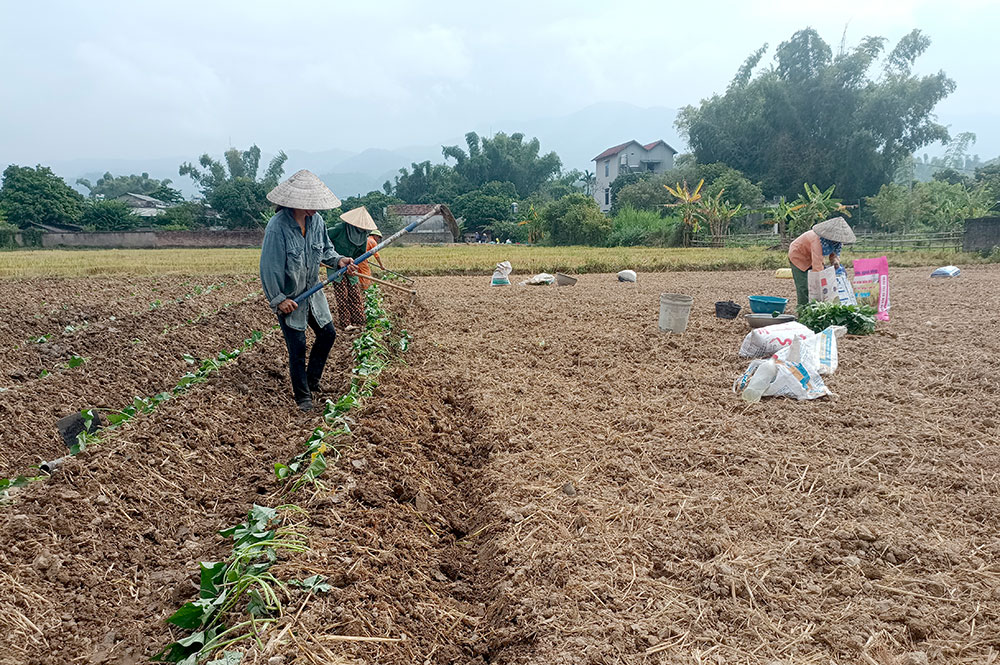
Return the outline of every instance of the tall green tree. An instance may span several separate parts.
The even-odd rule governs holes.
[[[602,213],[594,199],[581,193],[576,193],[564,197],[545,206],[541,212],[539,221],[544,232],[552,243],[558,245],[604,245],[612,227],[611,219]]]
[[[490,182],[508,182],[514,185],[516,197],[524,199],[550,188],[542,197],[548,199],[556,198],[575,190],[580,177],[579,172],[573,171],[560,177],[561,161],[555,152],[541,154],[538,138],[526,142],[522,133],[506,134],[501,132],[492,137],[481,137],[473,131],[466,135],[466,148],[447,146],[441,148],[446,164],[433,164],[429,161],[411,164],[410,170],[403,168],[393,182],[388,181],[382,186],[385,193],[402,199],[408,203],[455,203],[458,197],[478,189]]]
[[[389,195],[381,191],[373,190],[362,196],[352,196],[344,199],[340,208],[322,213],[327,226],[332,226],[338,222],[341,214],[350,210],[364,206],[369,212],[383,234],[389,235],[402,228],[402,218],[388,213],[388,206],[403,204],[403,200],[397,197]]]
[[[169,187],[172,181],[168,179],[161,180],[150,178],[148,173],[143,173],[139,175],[113,176],[110,172],[106,172],[100,179],[93,183],[86,179],[82,178],[77,179],[75,183],[88,189],[90,198],[98,198],[113,199],[127,193],[139,194],[159,198],[156,193],[170,197],[174,196],[173,191],[179,196],[180,192]]]
[[[477,189],[457,197],[451,207],[453,213],[458,217],[465,218],[465,228],[470,231],[481,231],[488,228],[493,228],[496,223],[513,221],[512,204],[517,201],[515,186],[509,182],[490,182]]]
[[[894,232],[925,231],[960,231],[966,218],[985,216],[996,201],[983,183],[968,186],[960,183],[949,183],[942,180],[935,181],[916,183],[909,187],[891,183],[883,186],[875,196],[866,198],[866,202],[876,223],[880,228]]]
[[[382,186],[386,195],[393,196],[411,204],[430,203],[452,203],[457,197],[470,189],[453,168],[444,164],[433,165],[429,160],[419,163],[411,163],[411,170],[402,167],[392,183],[388,181]]]
[[[67,185],[63,179],[53,173],[50,168],[38,165],[34,168],[11,165],[3,171],[3,183],[0,187],[0,207],[9,222],[21,228],[27,228],[34,222],[48,224],[78,224],[83,211],[84,197]]]
[[[340,210],[337,216],[342,213],[363,206],[368,210],[372,217],[378,224],[387,221],[387,207],[404,203],[402,199],[388,195],[380,191],[372,191],[362,196],[348,197],[343,200]]]
[[[975,170],[975,180],[978,186],[982,186],[988,200],[990,210],[995,211],[1000,210],[1000,158],[995,158]]]
[[[112,199],[92,200],[86,203],[80,222],[85,228],[96,231],[126,231],[134,229],[141,225],[142,219],[131,210],[125,202]]]
[[[166,227],[176,230],[182,230],[195,229],[211,225],[213,221],[208,215],[209,211],[203,203],[198,201],[186,201],[170,207],[158,215],[148,218],[147,223],[159,227]]]
[[[627,207],[642,211],[656,211],[665,217],[671,210],[665,206],[673,200],[664,185],[674,186],[679,183],[696,183],[704,179],[704,196],[715,197],[720,191],[724,193],[719,201],[749,209],[763,202],[761,187],[747,179],[742,173],[724,164],[698,164],[689,162],[684,165],[659,174],[646,173],[621,175],[618,179],[631,178],[629,184],[618,186],[612,185],[613,214]]]
[[[189,163],[181,164],[178,174],[190,176],[199,187],[209,205],[219,213],[228,227],[247,227],[261,225],[264,211],[270,206],[265,195],[277,185],[283,173],[287,157],[282,150],[272,159],[264,173],[258,177],[262,151],[254,144],[244,152],[232,147],[224,153],[224,162],[217,161],[207,154],[203,154],[199,160],[200,169]]]
[[[443,148],[443,157],[455,160],[454,170],[474,189],[492,181],[513,183],[519,196],[525,197],[539,190],[541,186],[560,172],[561,161],[555,151],[540,155],[540,143],[537,137],[525,142],[523,133],[508,134],[501,132],[491,137],[480,137],[476,132],[468,132],[465,137],[467,146],[465,150],[458,146],[447,146]]]
[[[834,53],[812,28],[799,31],[776,49],[773,66],[759,68],[767,47],[757,50],[744,62],[724,93],[681,109],[676,123],[700,163],[723,162],[745,174],[751,181],[760,182],[766,196],[795,195],[804,182],[819,183],[821,187],[836,185],[838,193],[850,200],[876,192],[881,185],[890,181],[899,166],[918,148],[949,138],[946,128],[935,121],[934,106],[954,90],[956,84],[942,72],[921,77],[913,73],[914,62],[930,46],[930,40],[917,29],[905,36],[888,53],[883,37],[866,37],[855,48]]]

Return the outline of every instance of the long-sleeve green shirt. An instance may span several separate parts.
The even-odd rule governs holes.
[[[367,238],[368,234],[365,230],[354,227],[341,220],[329,228],[330,237],[337,252],[345,256],[356,258],[366,251]]]

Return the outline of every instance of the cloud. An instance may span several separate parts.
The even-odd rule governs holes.
[[[621,101],[643,106],[680,107],[723,90],[745,56],[767,41],[773,49],[798,29],[812,25],[836,48],[846,25],[849,47],[866,34],[882,34],[892,43],[915,26],[924,29],[934,41],[931,50],[918,61],[918,71],[943,69],[959,83],[958,91],[940,108],[995,113],[999,102],[990,61],[964,48],[968,43],[987,42],[1000,13],[990,0],[952,0],[946,12],[930,0],[844,0],[833,4],[816,0],[718,1],[707,15],[700,7],[681,7],[655,0],[608,3],[603,0],[515,0],[492,6],[449,0],[383,0],[367,3],[290,0],[279,4],[262,0],[174,0],[169,3],[132,3],[126,12],[115,2],[96,0],[83,4],[18,3],[2,10],[10,28],[0,46],[6,79],[0,89],[0,125],[19,127],[0,136],[0,153],[31,161],[52,156],[193,154],[256,141],[264,148],[396,147],[450,140],[475,127],[509,127],[513,119],[564,115],[601,101]],[[973,127],[988,144],[990,127]]]

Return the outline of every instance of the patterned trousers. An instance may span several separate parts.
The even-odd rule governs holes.
[[[358,284],[349,282],[349,278],[345,277],[341,281],[333,283],[334,294],[336,298],[338,327],[344,330],[348,325],[363,326],[366,322],[361,289]]]

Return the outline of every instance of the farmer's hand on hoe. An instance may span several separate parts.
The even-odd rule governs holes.
[[[357,267],[354,263],[353,259],[349,257],[342,257],[338,263],[338,267],[342,268],[346,267],[346,274],[351,275],[355,275],[357,272]]]
[[[282,314],[289,314],[298,308],[298,306],[293,299],[286,299],[280,303],[279,302],[278,309]]]

